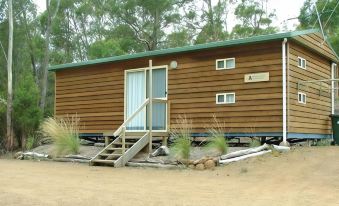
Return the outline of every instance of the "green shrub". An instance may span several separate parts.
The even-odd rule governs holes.
[[[80,147],[79,133],[80,125],[79,127],[80,119],[75,114],[74,116],[63,118],[54,118],[50,117],[46,119],[42,124],[41,128],[44,135],[52,138],[55,149],[56,155],[73,154],[78,154]]]
[[[249,144],[249,147],[252,148],[261,146],[261,142],[257,139],[252,139]]]
[[[315,145],[318,146],[330,146],[332,141],[331,139],[321,139],[317,141]]]
[[[179,160],[188,160],[190,156],[191,146],[191,136],[192,124],[190,120],[189,120],[184,116],[185,117],[180,116],[176,121],[176,127],[174,127],[170,133],[173,138],[173,143],[170,148],[175,157]]]
[[[207,143],[206,148],[210,149],[214,149],[218,151],[221,155],[226,154],[228,150],[228,142],[226,138],[224,137],[224,133],[223,129],[225,128],[225,125],[219,122],[215,115],[214,117],[213,115],[213,121],[212,128],[208,129],[210,140],[208,144]]]
[[[29,137],[28,136],[26,143],[26,149],[30,150],[38,146],[39,146],[39,142],[41,138],[40,137],[39,135],[33,135]]]

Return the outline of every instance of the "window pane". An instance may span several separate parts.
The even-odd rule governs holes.
[[[235,102],[235,95],[233,94],[226,94],[226,101],[227,103],[231,103]]]
[[[217,63],[217,67],[218,69],[222,69],[226,67],[225,66],[224,60],[218,60]]]
[[[302,66],[302,61],[299,57],[298,60],[298,66],[302,67],[300,66]]]
[[[306,68],[306,60],[303,59],[302,62],[302,67],[305,68]]]
[[[227,60],[226,61],[226,68],[235,68],[235,59],[229,59]]]
[[[218,95],[217,97],[217,101],[218,103],[222,103],[225,102],[225,98],[224,95]]]

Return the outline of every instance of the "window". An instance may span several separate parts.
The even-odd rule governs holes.
[[[306,60],[304,58],[300,57],[298,57],[298,67],[304,69],[306,69]]]
[[[220,93],[216,94],[216,104],[230,104],[235,103],[235,93]]]
[[[235,68],[235,58],[228,58],[226,59],[220,59],[216,60],[216,70],[231,69]]]
[[[298,103],[306,104],[306,94],[302,92],[298,92]]]

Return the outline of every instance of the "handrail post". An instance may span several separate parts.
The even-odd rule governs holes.
[[[149,60],[149,101],[149,110],[148,114],[149,126],[149,153],[152,153],[152,129],[153,125],[152,124],[153,106],[153,89],[152,66],[152,60]]]
[[[126,127],[124,126],[123,125],[121,137],[122,139],[122,166],[125,166],[124,160],[125,150],[125,133]]]

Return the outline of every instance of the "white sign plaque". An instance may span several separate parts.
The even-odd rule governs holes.
[[[245,74],[244,78],[244,82],[248,83],[253,82],[258,82],[269,81],[269,72],[262,72],[264,73],[259,73]]]

